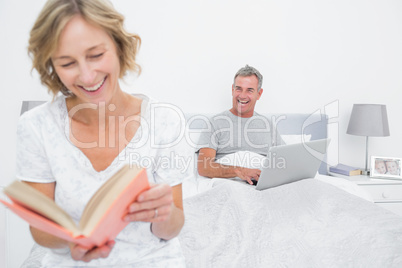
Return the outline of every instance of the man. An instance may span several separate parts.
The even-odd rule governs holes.
[[[238,177],[252,184],[258,181],[261,171],[257,169],[226,165],[217,162],[218,159],[225,155],[242,151],[248,151],[266,156],[270,146],[274,146],[282,142],[269,120],[254,111],[257,100],[259,100],[263,92],[262,85],[263,78],[259,71],[250,66],[246,65],[236,73],[232,87],[232,92],[233,104],[231,109],[216,115],[211,119],[211,132],[207,132],[202,134],[199,142],[200,146],[198,160],[198,171],[201,176],[212,178],[229,178]]]

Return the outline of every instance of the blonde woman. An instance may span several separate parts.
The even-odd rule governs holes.
[[[17,177],[51,198],[78,221],[86,203],[95,191],[124,164],[146,164],[149,179],[152,184],[151,189],[141,194],[138,201],[130,204],[125,220],[130,222],[114,241],[108,241],[105,245],[90,249],[63,240],[31,227],[32,236],[39,245],[48,248],[41,267],[63,267],[76,266],[111,267],[184,267],[184,260],[177,237],[184,223],[181,183],[185,173],[175,167],[161,168],[157,161],[174,153],[183,153],[174,145],[183,122],[172,119],[171,110],[165,106],[155,110],[151,118],[151,108],[159,103],[143,95],[131,95],[122,91],[118,81],[129,71],[141,71],[135,60],[141,38],[125,31],[123,27],[124,17],[113,8],[110,2],[102,0],[50,0],[44,6],[31,31],[28,50],[33,62],[33,68],[37,70],[43,83],[54,96],[54,100],[23,114],[18,125]]]

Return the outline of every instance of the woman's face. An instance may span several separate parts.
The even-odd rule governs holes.
[[[118,82],[120,71],[120,66],[119,59],[114,42],[105,31],[86,22],[82,17],[77,15],[68,22],[61,34],[56,51],[52,56],[52,61],[56,72],[60,79],[67,89],[74,93],[81,103],[93,103],[98,104],[102,102],[108,103],[116,92],[120,88]]]

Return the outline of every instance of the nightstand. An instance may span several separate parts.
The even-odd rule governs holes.
[[[328,172],[330,176],[340,177],[348,180],[355,183],[364,190],[371,195],[375,203],[397,214],[402,216],[402,181],[400,180],[381,179],[377,178],[372,178],[368,176],[363,175],[351,176],[347,176],[331,172]]]

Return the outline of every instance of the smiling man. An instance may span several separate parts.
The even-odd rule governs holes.
[[[283,142],[276,132],[269,119],[259,114],[254,111],[256,103],[260,98],[263,92],[262,85],[263,78],[258,70],[250,66],[246,65],[235,74],[232,90],[233,105],[231,109],[223,112],[212,117],[210,127],[211,131],[202,132],[199,143],[198,160],[198,171],[201,176],[212,178],[229,178],[238,177],[246,181],[251,184],[255,181],[258,181],[261,171],[257,169],[246,168],[238,166],[225,165],[217,162],[223,156],[241,151],[256,153],[266,156],[269,148]]]

